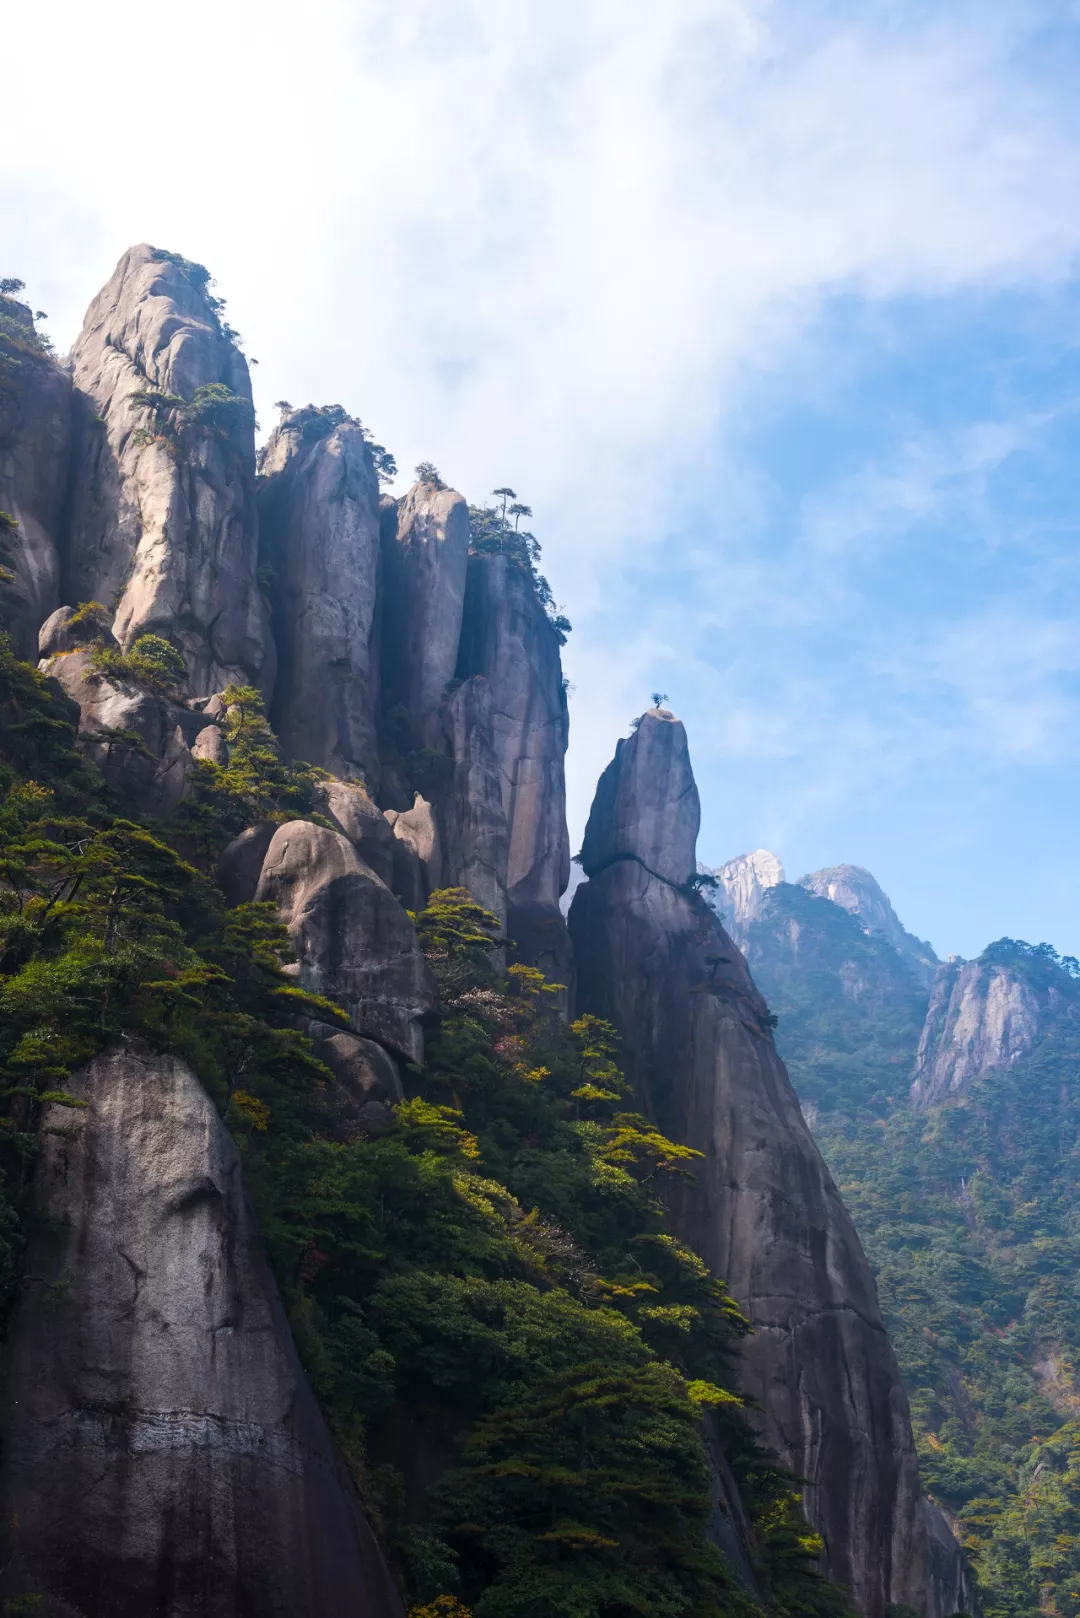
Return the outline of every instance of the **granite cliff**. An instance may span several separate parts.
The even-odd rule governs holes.
[[[510,1531],[497,1525],[479,1559],[440,1482],[542,1389],[518,1384],[524,1350],[565,1378],[564,1345],[580,1334],[579,1360],[628,1353],[619,1400],[654,1360],[685,1435],[682,1466],[700,1465],[700,1415],[662,1330],[686,1302],[622,1317],[667,1283],[603,1279],[592,1181],[578,1232],[569,1187],[619,1091],[589,1016],[610,1019],[622,1036],[628,1078],[651,1125],[703,1160],[667,1197],[673,1228],[735,1296],[753,1326],[738,1369],[766,1442],[800,1478],[827,1569],[869,1618],[897,1603],[943,1618],[956,1547],[921,1497],[906,1403],[864,1255],[776,1054],[770,1013],[740,952],[696,889],[698,799],[682,725],[663,709],[649,712],[600,779],[568,929],[559,907],[570,873],[563,770],[569,720],[559,647],[567,628],[505,508],[473,508],[426,463],[400,499],[379,494],[389,458],[340,406],[285,408],[257,461],[248,367],[204,268],[145,244],[128,251],[90,309],[66,367],[37,345],[28,309],[4,299],[0,380],[0,493],[12,576],[0,606],[21,655],[39,654],[42,679],[14,668],[7,745],[22,772],[12,814],[37,830],[13,867],[22,916],[3,955],[18,1023],[53,939],[91,892],[101,900],[64,971],[97,973],[80,1000],[61,973],[39,1019],[105,1001],[75,1042],[29,1029],[0,1050],[27,1146],[25,1280],[11,1314],[3,1464],[8,1590],[60,1614],[235,1618],[252,1613],[389,1618],[403,1610],[383,1549],[411,1593],[449,1590],[458,1562],[482,1592]],[[709,1427],[713,1546],[679,1565],[688,1591],[706,1562],[733,1613],[801,1614],[766,1553],[761,1508]],[[778,860],[761,850],[721,871],[718,899],[746,947],[786,887]],[[71,728],[88,776],[66,752],[49,792],[82,791],[92,812],[77,836],[33,817],[48,745]],[[619,1184],[628,1242],[658,1241],[656,1199],[624,1168],[616,1119],[595,1186]],[[536,1555],[607,1555],[625,1511],[588,1530],[563,1508]],[[832,895],[860,940],[893,938],[890,907],[849,874]],[[111,864],[110,837],[145,861],[142,913]],[[558,1172],[538,1173],[539,1117],[558,1146]],[[19,729],[31,701],[47,716],[32,734]],[[453,1232],[446,1279],[427,1273]],[[252,1182],[268,1223],[262,1235],[247,1200]],[[223,988],[260,1001],[222,1011]],[[498,1398],[474,1386],[480,1361]],[[800,1564],[794,1589],[818,1589]]]

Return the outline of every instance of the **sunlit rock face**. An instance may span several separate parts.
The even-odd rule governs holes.
[[[38,346],[31,309],[12,298],[0,296],[0,317],[12,335],[0,350],[0,510],[15,521],[15,530],[0,530],[0,540],[9,554],[12,579],[0,583],[0,627],[11,635],[18,656],[33,659],[39,627],[59,605],[60,557],[63,511],[67,486],[71,407],[71,381],[66,371]]]
[[[195,1075],[181,1060],[127,1045],[106,1052],[72,1077],[69,1087],[86,1109],[47,1107],[35,1191],[41,1213],[12,1330],[0,1492],[5,1548],[2,1593],[42,1596],[41,1611],[71,1618],[246,1618],[401,1618],[402,1607],[299,1363],[247,1200],[236,1148]]]
[[[112,613],[115,637],[126,650],[143,633],[158,633],[182,647],[194,695],[209,695],[232,680],[271,689],[275,664],[267,605],[258,587],[253,414],[247,362],[225,329],[198,267],[144,244],[125,252],[113,276],[91,305],[71,354],[75,390],[72,499],[62,594],[72,603],[99,600]]]
[[[915,1063],[911,1093],[913,1103],[924,1108],[962,1093],[979,1075],[991,1069],[1006,1067],[1030,1053],[1045,1034],[1064,1017],[1080,1018],[1080,995],[1075,981],[1059,970],[1033,975],[1019,966],[982,960],[968,962],[952,961],[938,968]]]
[[[703,887],[703,897],[720,918],[727,931],[745,950],[749,927],[761,918],[767,893],[786,880],[782,864],[777,857],[767,850],[759,849],[728,861],[714,872],[702,871],[714,875],[717,887]]]
[[[296,970],[304,986],[339,1003],[351,1017],[357,1032],[376,1040],[404,1060],[418,1062],[423,1059],[423,1024],[436,1010],[435,983],[410,919],[388,886],[364,863],[353,844],[343,834],[302,820],[280,825],[266,849],[255,900],[276,904],[298,957]]]
[[[859,1611],[882,1618],[888,1603],[908,1603],[921,1612],[927,1600],[926,1530],[906,1398],[879,1310],[874,1283],[852,1224],[806,1126],[773,1040],[765,1005],[737,948],[692,887],[699,808],[683,726],[666,710],[648,712],[601,778],[584,842],[583,863],[589,880],[577,890],[569,919],[578,969],[578,1008],[609,1018],[623,1034],[626,1066],[645,1109],[666,1133],[705,1152],[694,1182],[670,1197],[676,1230],[728,1284],[754,1326],[743,1361],[744,1390],[758,1402],[765,1436],[795,1473],[805,1479],[806,1511],[825,1541],[828,1572],[852,1588]]]
[[[339,777],[359,779],[375,790],[380,782],[375,716],[377,669],[373,667],[372,644],[377,595],[380,538],[379,487],[369,446],[360,424],[309,408],[285,413],[261,453],[258,492],[261,558],[269,573],[279,666],[271,716],[286,755],[312,762]]]
[[[413,742],[436,748],[443,746],[438,715],[457,665],[469,547],[468,509],[464,498],[455,491],[423,480],[413,485],[400,501],[385,503],[382,512],[383,609],[381,630],[383,699],[388,709],[399,708],[411,731]]]
[[[938,961],[931,945],[907,932],[900,921],[888,897],[870,872],[861,867],[845,864],[818,871],[802,878],[799,885],[819,896],[830,900],[857,917],[866,932],[885,939],[898,953],[915,976],[928,987],[933,980]]]

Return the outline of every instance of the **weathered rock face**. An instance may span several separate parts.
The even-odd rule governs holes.
[[[416,741],[437,748],[441,745],[437,712],[455,672],[461,627],[469,543],[468,509],[464,498],[453,490],[422,482],[414,485],[399,502],[384,505],[382,519],[383,602],[381,633],[383,700],[388,710],[400,705],[406,711]]]
[[[371,648],[378,578],[380,535],[378,480],[362,427],[347,420],[334,425],[333,415],[308,409],[286,412],[261,454],[258,493],[261,555],[274,571],[274,621],[279,663],[271,718],[287,756],[310,761],[338,776],[358,778],[377,790],[379,777]]]
[[[323,784],[322,793],[327,815],[358,851],[362,860],[388,887],[393,887],[395,833],[391,823],[363,788],[351,781],[330,780]]]
[[[782,864],[776,856],[763,848],[729,861],[714,872],[718,886],[715,890],[703,889],[703,896],[741,948],[745,948],[749,927],[761,917],[766,894],[774,887],[786,880]]]
[[[30,309],[10,298],[0,296],[0,315],[25,337],[6,338],[0,345],[0,510],[17,520],[17,531],[3,538],[12,554],[14,579],[0,588],[0,626],[11,634],[19,657],[33,659],[39,627],[58,605],[60,531],[67,484],[71,407],[71,381],[64,369],[38,348]]]
[[[938,964],[932,945],[909,934],[900,921],[887,896],[870,872],[858,866],[841,865],[823,870],[801,878],[799,885],[813,893],[829,899],[857,917],[867,932],[882,937],[895,949],[918,979],[929,987]]]
[[[925,1526],[906,1398],[879,1311],[874,1283],[851,1222],[809,1133],[772,1040],[766,1007],[741,956],[706,905],[685,886],[694,869],[697,801],[683,727],[664,711],[653,711],[619,750],[601,780],[585,839],[583,861],[589,880],[576,894],[569,921],[578,965],[578,1008],[609,1018],[624,1035],[626,1065],[644,1107],[666,1133],[706,1153],[695,1182],[670,1200],[677,1231],[727,1283],[755,1327],[744,1352],[743,1385],[760,1404],[765,1437],[797,1474],[805,1478],[806,1512],[825,1540],[827,1570],[852,1588],[859,1611],[881,1618],[888,1602],[908,1602],[921,1612],[927,1595]]]
[[[957,1613],[976,1613],[976,1595],[971,1575],[947,1517],[938,1505],[928,1499],[923,1500],[929,1571],[926,1618],[956,1618]]]
[[[618,742],[615,757],[601,776],[586,829],[580,862],[590,878],[610,865],[630,858],[662,881],[675,887],[686,887],[696,873],[695,846],[700,823],[700,803],[682,725],[666,708],[655,708],[644,714],[634,735]]]
[[[234,680],[271,687],[274,662],[268,611],[256,581],[253,418],[247,363],[224,333],[197,268],[144,244],[126,252],[108,284],[91,305],[72,353],[75,389],[73,497],[63,591],[70,601],[98,600],[115,613],[114,634],[126,650],[141,633],[160,633],[183,647],[194,692],[203,696]],[[183,403],[157,410],[137,397],[151,392]],[[216,385],[227,391],[216,400],[199,391]]]
[[[564,762],[568,738],[568,717],[558,640],[526,574],[505,555],[477,555],[469,560],[457,677],[471,683],[479,677],[488,683],[491,745],[503,804],[507,839],[505,878],[508,933],[518,946],[515,957],[566,981],[571,959],[558,901],[569,880],[570,856],[566,818]]]
[[[410,920],[388,887],[365,865],[353,845],[341,834],[300,820],[280,826],[267,849],[255,899],[276,904],[298,955],[298,975],[305,986],[338,1002],[350,1015],[358,1032],[374,1039],[408,1062],[423,1060],[423,1023],[435,1012],[436,986]]]
[[[193,767],[193,750],[209,728],[204,714],[148,692],[131,682],[109,678],[93,669],[90,651],[80,650],[58,654],[48,661],[46,670],[80,706],[79,734],[86,752],[98,764],[126,810],[162,817],[169,815],[182,798]],[[207,756],[207,742],[203,740],[199,756]]]
[[[926,1107],[960,1093],[985,1070],[1007,1066],[1031,1052],[1053,1023],[1066,1014],[1080,1015],[1080,1000],[1072,980],[1059,972],[1048,979],[1032,977],[1008,965],[977,960],[970,962],[950,962],[938,968],[915,1063],[911,1094],[914,1105]]]
[[[448,885],[465,886],[475,899],[505,923],[507,915],[507,881],[509,839],[500,774],[493,741],[492,692],[488,681],[479,676],[468,680],[457,690],[447,707],[445,721],[448,743],[454,762],[453,775],[443,801],[444,847],[443,873]]]
[[[335,1083],[327,1090],[323,1104],[332,1132],[338,1139],[348,1141],[360,1135],[380,1134],[389,1130],[393,1122],[392,1107],[404,1098],[399,1071],[393,1059],[383,1047],[374,1041],[318,1023],[310,1026],[308,1032],[315,1041],[314,1053],[334,1074]]]
[[[178,1059],[122,1047],[95,1059],[68,1086],[88,1103],[86,1111],[48,1108],[35,1194],[42,1213],[11,1335],[11,1369],[3,1448],[4,1594],[28,1590],[54,1599],[49,1610],[79,1618],[203,1618],[400,1618],[400,1603],[297,1359],[290,1334],[246,1201],[236,1149],[193,1073]]]

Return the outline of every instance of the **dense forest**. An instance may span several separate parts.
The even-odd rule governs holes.
[[[272,905],[227,905],[216,879],[218,855],[238,830],[257,821],[321,820],[320,771],[283,759],[253,688],[224,692],[227,761],[200,760],[191,791],[167,822],[132,818],[76,744],[77,709],[60,689],[0,642],[0,1072],[3,1081],[0,1275],[6,1312],[18,1289],[42,1115],[83,1105],[67,1087],[77,1066],[118,1041],[175,1053],[192,1065],[237,1141],[299,1351],[416,1618],[585,1618],[847,1614],[844,1595],[814,1571],[820,1544],[801,1517],[794,1481],[759,1447],[733,1386],[733,1363],[745,1324],[721,1282],[668,1232],[661,1207],[666,1183],[694,1172],[695,1152],[664,1139],[632,1106],[611,1028],[589,1017],[567,1024],[551,1010],[554,988],[534,968],[503,967],[498,923],[460,888],[436,891],[415,923],[440,987],[440,1019],[387,1127],[343,1136],[333,1108],[333,1082],[305,1031],[312,1022],[345,1024],[338,1007],[296,986],[288,937]],[[750,1514],[751,1563],[737,1576],[712,1537],[715,1503],[707,1446],[721,1441]],[[166,693],[177,673],[168,643],[146,636],[126,656],[98,651],[111,681]],[[86,643],[93,644],[97,617],[91,605],[80,616]],[[115,734],[97,744],[137,749],[138,737]]]
[[[980,957],[1037,991],[1052,991],[1061,1010],[1030,1051],[1003,1067],[987,1070],[949,1101],[917,1111],[908,1093],[928,996],[887,941],[864,931],[856,916],[798,886],[783,884],[769,894],[762,918],[751,925],[747,954],[778,1019],[777,1042],[876,1272],[883,1308],[910,1396],[923,1477],[930,1492],[955,1520],[976,1574],[984,1618],[1076,1618],[1080,1611],[1080,1050],[1076,964],[1050,948],[1001,939]]]

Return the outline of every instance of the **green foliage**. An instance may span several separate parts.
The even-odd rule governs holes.
[[[344,1143],[252,1135],[245,1145],[251,1179],[303,1353],[372,1507],[380,1511],[409,1594],[418,1604],[459,1597],[478,1618],[655,1613],[753,1613],[707,1535],[712,1502],[700,1423],[714,1423],[758,1513],[762,1578],[774,1613],[847,1612],[838,1594],[812,1574],[820,1546],[800,1520],[792,1483],[759,1451],[730,1388],[735,1348],[746,1326],[723,1286],[665,1228],[660,1194],[696,1158],[629,1109],[612,1029],[592,1017],[567,1026],[551,1013],[552,987],[528,967],[503,977],[492,964],[498,921],[460,889],[437,892],[416,923],[440,986],[445,1014],[390,1135]],[[444,1475],[425,1501],[407,1503],[406,1478],[433,1465]]]
[[[781,1012],[779,1043],[801,1100],[816,1107],[814,1129],[876,1271],[882,1305],[910,1396],[923,1477],[932,1494],[954,1515],[977,1576],[984,1618],[1079,1618],[1080,1601],[1080,1056],[1080,993],[1074,963],[1046,946],[999,939],[981,959],[1019,972],[1038,991],[1053,986],[1060,1010],[1057,1024],[1031,1056],[980,1078],[961,1098],[923,1113],[910,1110],[907,1089],[926,997],[885,942],[866,937],[847,913],[799,889],[776,888],[748,945],[755,977]],[[785,941],[792,921],[800,929],[798,962]]]
[[[298,432],[303,443],[313,443],[327,437],[339,426],[348,425],[358,429],[368,444],[374,467],[380,483],[390,483],[397,476],[397,466],[393,455],[380,444],[375,443],[370,432],[357,418],[350,416],[340,404],[319,407],[309,405],[295,411],[287,401],[279,401],[276,407],[290,414],[289,429]],[[263,455],[260,451],[260,466]]]
[[[200,385],[190,400],[149,387],[133,392],[131,402],[145,410],[147,421],[133,431],[133,441],[140,446],[159,441],[175,456],[184,443],[210,437],[228,445],[241,441],[257,426],[253,404],[248,397],[236,393],[222,382]]]
[[[734,1356],[746,1326],[722,1283],[666,1230],[664,1190],[692,1171],[698,1154],[667,1140],[632,1107],[612,1029],[593,1017],[565,1025],[552,1009],[557,993],[534,969],[497,970],[498,922],[461,889],[438,892],[416,922],[443,994],[443,1018],[386,1134],[338,1139],[324,1097],[332,1079],[302,1031],[309,1019],[347,1025],[340,1009],[302,990],[288,974],[289,941],[271,905],[225,906],[212,880],[178,850],[215,845],[239,823],[312,811],[318,773],[283,762],[255,691],[226,691],[229,763],[200,776],[193,810],[174,827],[147,826],[114,814],[97,773],[78,758],[73,704],[0,642],[0,1302],[13,1296],[21,1247],[21,1215],[43,1107],[78,1107],[77,1067],[105,1046],[128,1039],[184,1057],[197,1071],[236,1137],[302,1358],[412,1601],[434,1618],[681,1618],[851,1618],[843,1597],[813,1571],[821,1547],[800,1517],[794,1482],[759,1448],[732,1388]],[[750,1511],[763,1605],[749,1600],[709,1536],[713,1502],[704,1427],[723,1445]]]
[[[91,660],[93,668],[113,680],[128,680],[157,695],[176,698],[188,677],[182,654],[168,640],[153,634],[145,634],[138,638],[127,653],[99,642],[94,648]],[[78,621],[91,633],[100,621],[93,609],[99,609],[101,604],[87,603],[79,611],[87,615]]]
[[[111,631],[112,615],[102,603],[94,601],[80,603],[67,621],[66,629],[75,641],[91,643],[102,638],[106,633]]]
[[[262,696],[254,687],[229,685],[222,695],[226,710],[223,728],[229,755],[226,765],[203,759],[197,763],[188,796],[181,801],[174,820],[175,830],[204,854],[215,855],[246,827],[260,821],[283,823],[293,819],[308,819],[324,825],[330,824],[319,812],[318,786],[326,773],[305,763],[286,760],[268,723]]]
[[[500,508],[470,506],[470,552],[477,555],[506,555],[517,569],[525,573],[561,644],[565,643],[572,626],[555,604],[554,597],[547,580],[539,571],[541,547],[534,534],[519,529],[517,522],[510,524],[509,515],[532,515],[530,507],[518,504],[507,506],[507,500],[513,491],[501,489],[493,492],[503,500]]]

